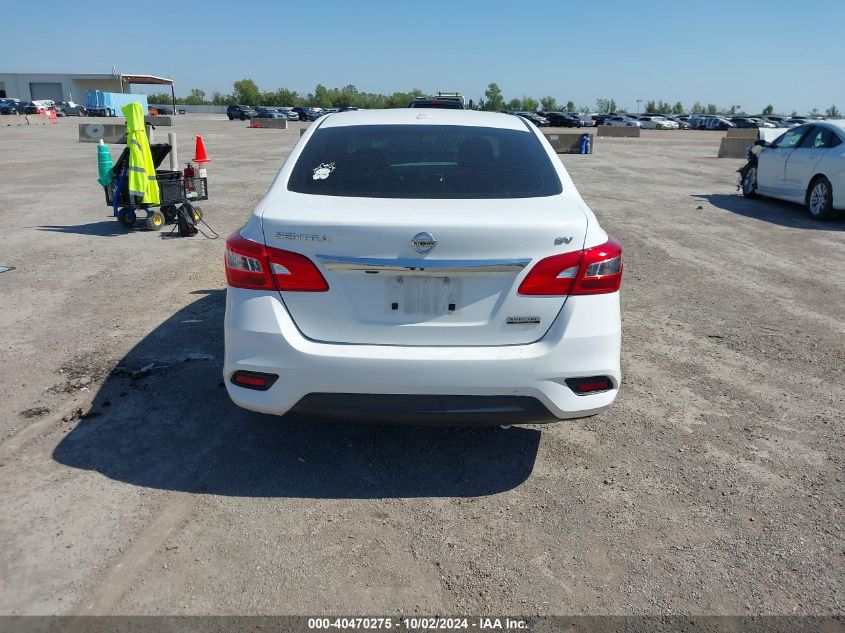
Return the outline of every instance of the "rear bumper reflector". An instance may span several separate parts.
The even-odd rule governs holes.
[[[570,378],[565,381],[572,391],[579,395],[586,395],[600,392],[607,391],[613,388],[613,382],[608,376],[594,376],[592,377]]]
[[[230,381],[237,386],[260,391],[267,391],[276,381],[279,375],[258,372],[244,371],[236,371],[231,376]]]

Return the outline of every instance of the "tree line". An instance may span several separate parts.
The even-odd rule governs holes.
[[[273,91],[261,91],[253,79],[242,79],[234,82],[232,93],[213,92],[210,99],[202,89],[192,88],[187,96],[176,98],[176,104],[193,105],[220,105],[241,104],[272,107],[297,106],[329,108],[354,107],[369,109],[405,107],[415,98],[425,95],[422,91],[415,88],[407,92],[395,92],[388,94],[361,92],[353,85],[337,88],[328,88],[318,83],[313,92],[303,95],[283,87]],[[627,108],[618,106],[614,99],[597,98],[594,105],[577,105],[571,100],[564,102],[548,95],[537,99],[525,95],[506,100],[497,83],[490,83],[481,98],[476,101],[470,99],[467,105],[471,108],[490,111],[541,111],[596,112],[600,114],[615,112],[632,112]],[[723,115],[746,115],[740,105],[733,105],[722,109],[713,103],[703,104],[697,101],[688,108],[680,101],[673,103],[661,100],[647,100],[642,111],[669,115],[694,114]],[[164,104],[171,102],[171,95],[164,93],[154,93],[147,96],[150,103]],[[835,118],[842,116],[837,106],[833,105],[824,111],[824,117]],[[813,118],[822,116],[821,110],[814,108],[806,114]],[[775,114],[774,106],[769,105],[759,114],[768,115]],[[792,111],[791,116],[798,116],[798,111]]]

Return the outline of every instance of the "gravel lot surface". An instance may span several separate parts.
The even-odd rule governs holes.
[[[223,240],[169,239],[141,228],[128,232],[118,227],[97,184],[96,145],[77,143],[77,118],[52,126],[8,127],[14,116],[0,119],[0,264],[16,268],[0,275],[0,504],[0,614],[286,614],[290,613],[731,614],[841,614],[845,609],[843,519],[843,412],[845,408],[845,221],[816,224],[797,205],[744,199],[734,190],[739,160],[715,159],[721,133],[644,131],[640,139],[598,139],[594,155],[561,157],[602,224],[625,245],[623,384],[617,403],[602,416],[552,426],[471,429],[344,426],[265,417],[232,406],[220,381],[224,297]],[[224,237],[247,218],[299,136],[297,123],[288,130],[257,130],[210,115],[189,115],[156,132],[160,140],[177,131],[183,160],[193,155],[191,134],[202,134],[209,154],[210,200],[202,206],[209,223]]]

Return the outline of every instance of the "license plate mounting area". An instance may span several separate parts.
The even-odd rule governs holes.
[[[447,314],[456,310],[457,282],[449,276],[435,277],[409,275],[394,277],[390,282],[388,288],[388,307],[391,312],[408,314],[429,315]]]

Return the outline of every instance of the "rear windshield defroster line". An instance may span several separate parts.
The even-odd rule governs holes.
[[[484,127],[437,125],[370,125],[362,126],[322,127],[315,130],[293,168],[288,184],[289,191],[307,194],[350,197],[460,199],[489,199],[543,197],[561,194],[562,186],[552,162],[533,132]]]

